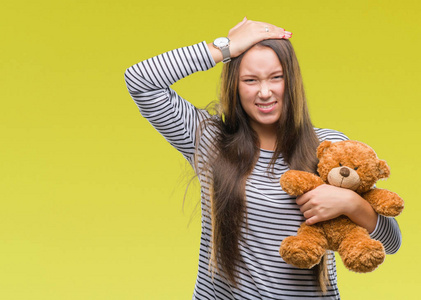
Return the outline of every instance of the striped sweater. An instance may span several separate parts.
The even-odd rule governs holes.
[[[294,299],[341,299],[337,286],[335,257],[332,252],[328,252],[328,270],[330,285],[326,294],[321,294],[312,270],[299,269],[285,263],[280,256],[278,251],[282,240],[287,236],[294,235],[304,218],[293,198],[281,190],[278,179],[289,168],[281,156],[277,159],[273,173],[268,173],[268,166],[273,154],[271,151],[261,150],[258,160],[251,174],[246,181],[246,201],[247,227],[242,227],[239,245],[241,260],[237,263],[239,282],[237,289],[233,287],[218,273],[212,276],[209,270],[209,264],[211,249],[211,221],[209,193],[209,179],[204,168],[209,157],[209,149],[217,133],[215,128],[211,126],[205,128],[200,135],[195,135],[202,121],[210,117],[207,111],[198,109],[177,94],[170,86],[177,81],[195,72],[212,68],[215,64],[205,42],[173,50],[146,60],[134,65],[126,70],[125,77],[128,89],[143,116],[193,165],[196,151],[198,151],[199,178],[201,186],[201,238],[197,277],[192,299]],[[382,242],[388,254],[394,253],[400,248],[401,238],[399,227],[395,219],[379,216],[376,228],[370,236]],[[332,130],[314,128],[320,140],[340,141],[348,139],[342,133]]]

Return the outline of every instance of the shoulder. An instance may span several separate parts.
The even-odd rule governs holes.
[[[350,139],[343,133],[339,131],[331,129],[321,128],[314,128],[316,134],[318,138],[321,142],[326,140],[329,141],[334,142],[348,140]]]

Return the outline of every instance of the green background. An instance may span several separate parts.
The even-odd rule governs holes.
[[[147,1],[17,1],[5,0],[0,10],[1,46],[0,71],[0,171],[0,299],[191,299],[198,263],[200,215],[195,207],[199,200],[197,185],[189,190],[183,211],[183,196],[191,171],[183,159],[139,114],[125,87],[123,72],[132,64],[165,51],[226,35],[229,29],[246,16],[250,19],[273,23],[293,32],[292,42],[300,62],[313,121],[316,126],[336,129],[373,147],[380,158],[385,159],[391,167],[391,178],[377,185],[401,194],[406,202],[405,211],[398,218],[403,234],[403,245],[396,255],[389,256],[379,269],[369,274],[350,273],[338,262],[338,280],[343,299],[415,299],[419,282],[420,259],[417,254],[420,245],[419,200],[417,189],[419,185],[420,109],[420,2],[415,0],[295,1]],[[217,86],[221,65],[207,72],[201,72],[179,82],[173,88],[200,108],[217,98]]]

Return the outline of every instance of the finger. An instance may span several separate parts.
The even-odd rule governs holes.
[[[285,29],[278,27],[277,28],[279,29],[281,38],[284,39],[288,39],[292,37],[292,32],[288,31],[285,30]]]
[[[292,37],[292,33],[285,33],[282,38],[285,39],[290,39]]]
[[[304,205],[309,199],[306,195],[305,193],[304,195],[298,196],[296,199],[296,204],[300,206]]]
[[[315,224],[319,222],[321,220],[318,220],[317,216],[314,216],[310,218],[305,221],[306,225],[309,225],[310,226]]]
[[[292,32],[288,31],[285,30],[281,28],[283,31],[283,37],[281,38],[286,39],[288,39],[292,37]]]
[[[304,205],[300,206],[300,210],[303,214],[304,213],[311,210],[313,208],[309,202],[306,202]]]
[[[315,218],[316,217],[317,219],[317,214],[313,211],[315,210],[308,210],[304,212],[303,215],[307,220],[313,218]]]
[[[274,30],[273,35],[270,37],[273,38],[288,39],[292,37],[292,33],[287,32],[285,31],[281,28],[276,28],[278,29]]]
[[[259,22],[256,22],[260,24],[259,25],[263,26],[264,30],[268,35],[268,38],[273,38],[275,39],[279,38],[284,39],[288,39],[292,37],[292,33],[290,31],[286,31],[286,30],[280,27],[275,26],[271,24]]]

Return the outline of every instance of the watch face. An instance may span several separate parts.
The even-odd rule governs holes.
[[[214,40],[214,45],[217,47],[222,47],[228,45],[229,41],[229,39],[225,37],[221,37]]]

